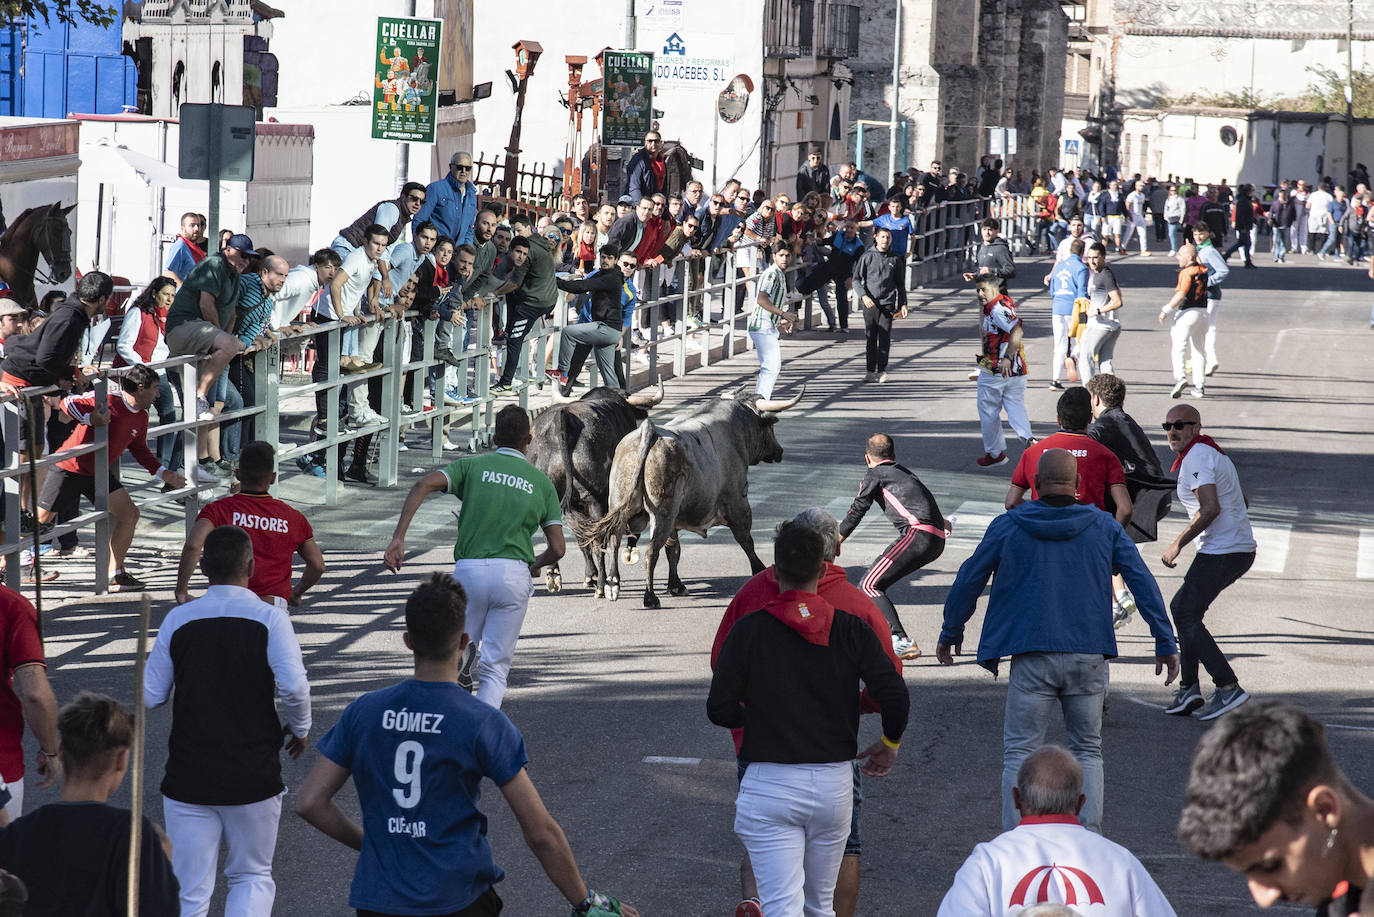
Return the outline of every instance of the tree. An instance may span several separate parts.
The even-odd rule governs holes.
[[[31,16],[41,17],[45,23],[51,24],[54,17],[62,24],[79,25],[82,21],[105,28],[116,21],[118,12],[116,7],[96,0],[0,0],[0,18],[27,18]]]

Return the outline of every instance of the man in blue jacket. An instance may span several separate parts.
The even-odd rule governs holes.
[[[456,245],[474,244],[474,226],[479,205],[477,188],[471,180],[473,166],[470,152],[458,151],[451,155],[448,176],[427,186],[424,204],[414,218],[414,226],[427,221],[434,223],[440,237],[452,238]]]
[[[1156,675],[1167,669],[1166,686],[1180,673],[1177,645],[1158,586],[1129,537],[1115,519],[1094,506],[1075,503],[1078,476],[1075,456],[1066,450],[1056,449],[1043,453],[1036,472],[1038,499],[1018,506],[992,521],[975,553],[962,564],[946,600],[936,653],[939,663],[951,666],[962,649],[965,626],[990,576],[995,573],[977,654],[978,663],[996,674],[1000,657],[1012,657],[1005,714],[1002,789],[1003,830],[1012,830],[1020,819],[1011,797],[1022,760],[1044,743],[1054,709],[1062,710],[1072,752],[1083,770],[1085,802],[1079,817],[1085,827],[1100,833],[1103,801],[1101,738],[1102,707],[1107,685],[1107,660],[1117,655],[1111,604],[1111,578],[1114,568],[1123,575],[1156,642]]]

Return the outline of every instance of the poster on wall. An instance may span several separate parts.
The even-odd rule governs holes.
[[[645,133],[651,128],[653,107],[653,54],[639,52],[606,50],[603,59],[605,95],[601,142],[602,146],[618,146],[637,147],[642,144]]]
[[[372,139],[433,144],[435,139],[436,82],[439,72],[442,37],[442,20],[432,19],[378,17],[373,69],[374,73]]]

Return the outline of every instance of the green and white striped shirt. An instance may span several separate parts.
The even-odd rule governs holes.
[[[760,275],[757,285],[757,293],[766,296],[775,309],[787,309],[787,282],[785,272],[773,264]],[[758,304],[756,295],[749,317],[747,327],[748,331],[761,331],[775,333],[781,319],[779,315],[768,311]]]

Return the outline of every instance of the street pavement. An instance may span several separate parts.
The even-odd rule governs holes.
[[[1272,267],[1265,253],[1254,271],[1236,267],[1226,286],[1219,340],[1220,367],[1199,404],[1205,427],[1236,461],[1260,544],[1257,566],[1219,599],[1206,620],[1253,696],[1294,700],[1326,723],[1336,756],[1358,787],[1374,789],[1374,688],[1370,674],[1370,580],[1374,578],[1374,501],[1367,483],[1374,433],[1369,280],[1363,271],[1301,259]],[[914,293],[912,317],[896,324],[889,383],[864,385],[862,323],[845,338],[812,331],[787,338],[778,397],[806,384],[806,398],[776,426],[785,459],[750,471],[755,537],[766,560],[773,526],[809,504],[843,515],[863,473],[863,439],[879,429],[895,435],[899,460],[921,475],[956,526],[943,557],[893,592],[903,620],[927,655],[905,669],[913,711],[896,769],[886,780],[864,779],[862,915],[933,914],[956,869],[976,843],[997,835],[1003,684],[971,661],[983,615],[969,622],[967,655],[948,669],[933,660],[946,588],[1003,501],[1013,464],[984,472],[973,463],[981,451],[970,371],[977,346],[977,314],[970,291],[941,288]],[[729,736],[705,719],[709,648],[721,612],[750,571],[743,554],[723,527],[704,540],[684,535],[681,572],[690,592],[651,612],[641,607],[643,568],[622,568],[625,589],[619,602],[597,601],[581,585],[583,560],[574,549],[563,565],[564,593],[552,597],[537,583],[503,707],[526,737],[532,778],[566,831],[587,881],[653,915],[729,915],[736,901],[740,846],[732,831],[735,765]],[[380,558],[406,490],[350,486],[341,505],[323,508],[319,482],[292,473],[281,484],[281,495],[307,510],[330,567],[294,620],[313,685],[316,738],[357,695],[407,676],[401,602],[422,576],[450,568],[456,500],[433,497],[411,527],[408,562],[400,576],[384,572]],[[1121,631],[1103,740],[1106,769],[1105,834],[1137,853],[1182,915],[1238,916],[1256,911],[1240,876],[1186,856],[1174,834],[1191,752],[1205,726],[1160,713],[1172,691],[1154,674],[1149,632],[1137,618]],[[85,687],[131,699],[137,611],[134,597],[78,598],[69,589],[51,595],[44,613],[53,685],[63,701]],[[1171,405],[1168,336],[1154,318],[1175,282],[1174,260],[1159,254],[1116,259],[1126,305],[1115,369],[1130,385],[1126,407],[1167,454],[1159,423]],[[276,859],[277,915],[345,915],[354,855],[295,818],[287,795]],[[566,914],[494,786],[483,797],[509,915]],[[1011,286],[1023,306],[1031,370],[1028,405],[1037,435],[1052,433],[1057,392],[1048,390],[1049,304],[1038,280],[1048,265],[1029,261]],[[181,528],[172,511],[156,511],[149,518],[134,555],[153,590],[155,625],[169,608]],[[754,357],[748,353],[667,384],[667,398],[654,417],[662,422],[753,379]],[[894,533],[875,508],[840,556],[854,581]],[[159,785],[171,716],[164,707],[148,718],[147,813],[161,820]],[[1158,554],[1185,522],[1179,508],[1161,524],[1161,542],[1141,548],[1167,600],[1176,591],[1193,549],[1175,571],[1163,567]],[[315,759],[314,749],[283,768],[291,794]],[[429,467],[402,454],[403,486]],[[56,798],[54,791],[29,791],[29,808]],[[867,717],[860,745],[877,736],[877,718]],[[340,795],[345,809],[357,811],[351,787]],[[114,801],[128,804],[128,782]]]

